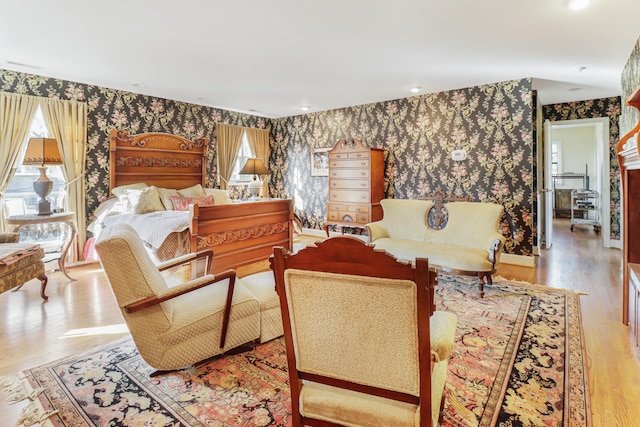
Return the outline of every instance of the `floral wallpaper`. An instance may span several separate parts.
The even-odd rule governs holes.
[[[207,186],[212,187],[217,180],[216,173],[217,157],[215,123],[228,123],[241,126],[267,128],[269,124],[269,119],[235,112],[105,88],[35,75],[4,70],[0,70],[0,91],[52,98],[87,102],[88,106],[87,154],[86,167],[87,172],[85,181],[87,217],[89,221],[98,205],[109,196],[109,131],[114,127],[134,134],[148,132],[162,132],[176,134],[189,139],[209,137]],[[236,188],[235,197],[243,196],[243,188]]]
[[[210,137],[208,186],[216,181],[216,146],[215,123],[221,122],[244,126],[270,129],[271,146],[270,171],[270,197],[295,196],[297,213],[306,227],[323,228],[328,190],[328,178],[310,176],[310,153],[313,148],[330,147],[340,138],[357,137],[367,145],[385,149],[386,197],[415,198],[440,189],[458,196],[470,196],[473,200],[498,202],[506,208],[499,228],[507,239],[505,253],[531,256],[535,237],[534,172],[534,96],[531,79],[523,79],[297,116],[271,119],[122,91],[0,69],[0,90],[31,95],[85,101],[89,107],[86,193],[88,220],[98,204],[108,196],[108,130],[115,127],[133,132],[168,132],[191,138]],[[596,110],[608,111],[610,102],[600,100],[590,107],[562,106],[560,110],[572,111],[584,108],[594,114]],[[456,149],[466,149],[467,160],[458,162],[451,161],[450,152]],[[609,112],[613,121],[619,114],[619,107]],[[234,197],[243,197],[245,189],[234,190]],[[556,111],[555,116],[563,117],[567,114]]]
[[[340,109],[272,120],[272,182],[276,177],[272,197],[294,196],[296,201],[296,210],[305,227],[323,228],[328,191],[328,178],[310,176],[309,158],[312,148],[332,147],[339,138],[358,137],[368,146],[386,149],[386,170],[385,191],[387,197],[414,198],[439,190],[458,196],[469,196],[474,200],[501,203],[506,209],[500,226],[501,231],[506,237],[505,253],[531,256],[533,244],[533,116],[531,79],[523,79]],[[466,149],[468,159],[460,162],[452,161],[450,152],[456,149]]]
[[[632,93],[640,87],[640,37],[635,45],[625,66],[623,69],[621,81],[622,85],[622,98],[623,102],[622,113],[620,124],[620,135],[623,136],[630,131],[640,119],[640,111],[632,107],[626,105],[626,101]]]
[[[547,105],[543,106],[543,115],[545,120],[556,121],[609,117],[609,155],[610,177],[610,239],[615,240],[620,240],[620,169],[617,160],[616,149],[618,141],[620,137],[620,125],[621,103],[619,97],[613,97],[594,100]]]

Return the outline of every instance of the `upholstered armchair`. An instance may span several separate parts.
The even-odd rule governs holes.
[[[325,425],[436,426],[443,403],[443,394],[448,362],[453,347],[457,317],[452,313],[433,311],[432,290],[435,282],[426,259],[417,259],[414,268],[410,263],[397,261],[394,257],[352,237],[335,237],[292,254],[281,248],[274,248],[273,267],[281,306],[289,371],[292,403],[292,426]]]
[[[160,271],[206,258],[210,261],[205,270],[210,272],[210,262],[213,254],[210,250],[186,256],[155,266],[135,231],[130,225],[118,224],[105,228],[95,246],[108,281],[136,345],[143,359],[158,371],[168,371],[183,368],[257,339],[260,335],[260,322],[259,303],[250,291],[240,282],[236,281],[235,271],[229,270],[216,275],[207,274],[170,286],[171,281]]]

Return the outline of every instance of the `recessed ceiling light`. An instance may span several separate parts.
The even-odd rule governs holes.
[[[303,105],[299,108],[303,111],[309,111],[311,107],[307,105]]]
[[[133,86],[135,87],[142,88],[146,88],[149,87],[145,84],[141,83],[134,83]]]
[[[588,69],[587,68],[586,66],[580,66],[576,68],[576,72],[580,73]]]
[[[569,88],[568,91],[578,91],[582,89],[581,87],[572,87],[574,88]]]
[[[420,86],[415,86],[417,87],[412,87],[410,90],[411,93],[419,93],[421,91],[422,87]]]
[[[590,0],[569,0],[568,4],[570,9],[575,10],[582,10],[588,7],[590,3]]]

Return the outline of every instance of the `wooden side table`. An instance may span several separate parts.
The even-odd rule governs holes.
[[[31,214],[11,216],[7,219],[7,223],[14,226],[14,232],[18,232],[23,226],[50,223],[63,223],[67,225],[71,231],[71,237],[65,242],[58,260],[59,270],[71,281],[77,280],[68,275],[65,265],[66,259],[69,249],[77,234],[77,228],[75,222],[75,212],[67,211],[66,212],[56,213],[49,215],[43,215]]]

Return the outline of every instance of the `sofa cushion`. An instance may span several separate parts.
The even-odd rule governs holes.
[[[381,238],[373,242],[376,249],[383,249],[401,260],[414,262],[416,258],[427,258],[430,265],[436,265],[441,267],[465,271],[492,272],[494,267],[488,258],[488,251],[464,246],[465,241],[460,241],[461,245],[456,245],[444,243],[437,243],[405,239],[387,238]]]
[[[491,203],[467,202],[454,202],[446,205],[448,213],[448,224],[441,230],[433,230],[427,227],[425,234],[425,240],[435,243],[444,243],[472,248],[483,249],[485,258],[489,248],[488,235],[485,231],[479,233],[478,228],[481,224],[483,229],[493,234],[497,232],[500,218],[504,209],[502,205]]]
[[[424,232],[426,228],[426,216],[428,212],[434,204],[432,201],[422,200],[392,199],[384,199],[380,202],[384,212],[383,217],[389,236],[393,236],[393,238],[411,240],[424,240]]]

